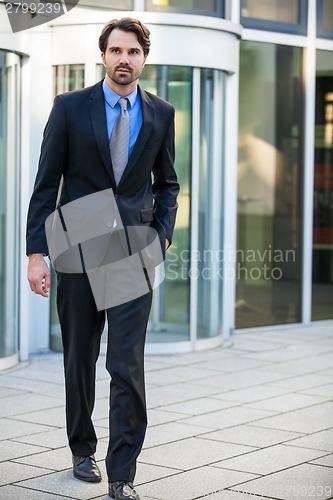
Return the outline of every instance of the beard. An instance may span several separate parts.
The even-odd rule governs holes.
[[[143,71],[136,71],[131,67],[127,65],[127,66],[106,67],[106,72],[109,78],[114,82],[119,85],[125,86],[130,84],[138,79]],[[124,69],[124,72],[119,71]]]

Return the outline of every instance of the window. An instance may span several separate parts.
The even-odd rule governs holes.
[[[318,35],[328,38],[333,38],[333,4],[332,0],[317,0],[317,31]]]
[[[268,30],[304,34],[306,33],[307,15],[307,0],[241,0],[241,22],[245,27]]]
[[[84,86],[84,64],[78,64],[76,65],[58,65],[53,67],[53,74],[54,96],[68,91],[82,89]],[[62,345],[59,321],[56,304],[56,283],[57,281],[55,272],[52,266],[51,273],[52,271],[51,282],[51,309],[50,314],[51,330],[50,345],[51,349],[58,351],[62,351]]]
[[[84,65],[78,64],[76,65],[59,65],[53,67],[54,75],[53,81],[54,85],[54,96],[68,91],[75,90],[83,88],[84,84]]]
[[[157,65],[146,65],[140,78],[141,87],[171,102],[176,109],[175,126],[176,135],[175,139],[176,157],[175,166],[179,182],[182,187],[178,200],[179,206],[176,225],[173,236],[172,246],[166,254],[165,269],[165,279],[161,286],[154,290],[153,302],[148,331],[148,342],[157,342],[184,341],[189,340],[189,322],[190,314],[189,310],[190,282],[187,266],[188,262],[182,268],[182,256],[189,254],[188,250],[190,246],[190,204],[191,150],[192,110],[192,68],[188,67]]]
[[[74,0],[66,0],[66,4],[76,3],[79,6],[88,7],[98,8],[102,8],[110,10],[133,10],[134,6],[133,7],[134,0],[80,0],[77,2]]]
[[[18,229],[19,174],[20,128],[19,122],[20,110],[20,59],[16,54],[0,50],[0,358],[16,355],[18,348]]]
[[[149,11],[169,12],[188,13],[211,16],[224,17],[224,0],[146,0],[145,5],[145,9]]]
[[[333,313],[333,52],[318,50],[317,55],[315,133],[314,193],[313,228],[313,253],[312,320],[333,319]]]
[[[301,318],[301,287],[302,219],[301,206],[302,198],[303,102],[302,79],[302,48],[255,42],[241,42],[240,75],[238,197],[238,238],[236,275],[237,279],[236,300],[236,327],[241,328],[298,322]]]

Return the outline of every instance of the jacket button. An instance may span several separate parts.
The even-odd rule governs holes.
[[[107,227],[112,227],[112,222],[111,221],[107,221]]]

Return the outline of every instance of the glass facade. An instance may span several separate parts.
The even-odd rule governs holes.
[[[181,269],[181,257],[190,245],[190,195],[191,161],[192,94],[192,68],[184,67],[146,65],[140,79],[140,85],[146,90],[158,95],[172,103],[176,110],[175,124],[176,136],[176,161],[175,166],[182,189],[178,201],[179,207],[176,227],[174,232],[172,246],[166,254],[165,268],[166,276],[164,282],[154,292],[154,298],[148,332],[148,341],[153,342],[175,341],[188,340],[189,336],[189,277],[187,271]]]
[[[307,28],[307,20],[308,0],[241,0],[241,23],[245,26],[251,28],[285,32],[302,34],[306,34]]]
[[[238,202],[238,239],[236,275],[237,279],[237,298],[235,310],[237,328],[280,324],[301,321],[301,240],[302,220],[301,205],[302,195],[303,103],[302,66],[302,48],[244,41],[241,45],[240,72]]]
[[[221,308],[222,294],[221,263],[218,259],[222,245],[222,202],[221,198],[223,166],[222,162],[223,112],[221,105],[224,101],[225,73],[221,71],[204,69],[199,70],[200,82],[200,118],[198,122],[200,141],[199,149],[200,155],[198,177],[199,194],[198,215],[198,249],[192,249],[190,228],[191,210],[192,155],[193,105],[193,68],[176,66],[146,65],[140,79],[141,87],[160,96],[173,104],[176,110],[175,126],[176,138],[176,160],[175,167],[182,190],[178,199],[179,210],[171,248],[166,254],[165,270],[166,275],[162,285],[155,290],[151,315],[148,330],[148,343],[189,341],[190,337],[190,285],[194,278],[197,285],[197,338],[207,338],[221,334]],[[55,275],[52,280],[51,335],[51,344],[53,349],[61,349],[60,332],[55,300]],[[54,74],[63,89],[69,90],[75,80],[83,87],[83,78],[69,78],[74,69],[79,76],[78,68],[57,67]],[[104,77],[104,65],[99,64],[96,71],[97,80]],[[191,265],[194,258],[198,264],[195,277]],[[63,74],[67,74],[67,84],[64,83]],[[216,221],[216,225],[211,224],[212,219]],[[56,92],[60,88],[56,84]]]
[[[198,14],[215,16],[224,17],[224,0],[145,0],[145,10],[151,11],[168,12],[174,12]]]
[[[53,67],[54,96],[68,91],[80,89],[84,87],[84,64],[78,64],[76,65],[58,65]]]
[[[299,0],[242,0],[242,16],[244,17],[268,20],[276,22],[291,23],[299,23],[299,12],[300,4]]]
[[[69,91],[81,89],[84,87],[84,64],[77,64],[75,65],[58,65],[53,67],[53,74],[54,96]],[[51,291],[50,298],[51,296],[50,319],[51,326],[50,333],[50,347],[54,350],[62,350],[62,345],[59,321],[56,305],[56,276],[55,271],[51,267]]]
[[[19,226],[18,221],[19,187],[20,115],[20,58],[15,54],[0,50],[0,364],[2,358],[10,356],[16,353],[18,349],[18,236]]]
[[[332,31],[332,37],[333,35],[333,2],[330,0],[323,0],[323,28]]]
[[[312,295],[312,320],[318,320],[329,319],[333,318],[333,53],[326,51],[317,51],[316,86],[315,138],[314,192],[313,233],[313,271],[312,278],[313,282]]]
[[[224,94],[226,73],[216,70],[202,69],[200,87],[200,153],[199,176],[198,221],[198,251],[193,252],[192,259],[197,265],[197,335],[199,339],[220,335],[222,320],[222,267],[223,261],[221,249],[223,248],[222,233],[222,184],[223,162],[221,154],[223,146],[224,129]],[[196,275],[191,277],[196,279]]]
[[[79,0],[78,4],[79,6],[99,8],[116,10],[117,9],[122,11],[127,10],[133,10],[134,6],[134,0]],[[71,3],[71,0],[66,0],[68,4]]]

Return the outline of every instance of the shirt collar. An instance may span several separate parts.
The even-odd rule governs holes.
[[[103,83],[103,89],[104,97],[107,103],[113,108],[115,107],[121,97],[125,97],[128,99],[131,108],[133,107],[137,97],[138,92],[137,87],[129,95],[125,96],[120,96],[109,87],[104,80]]]

